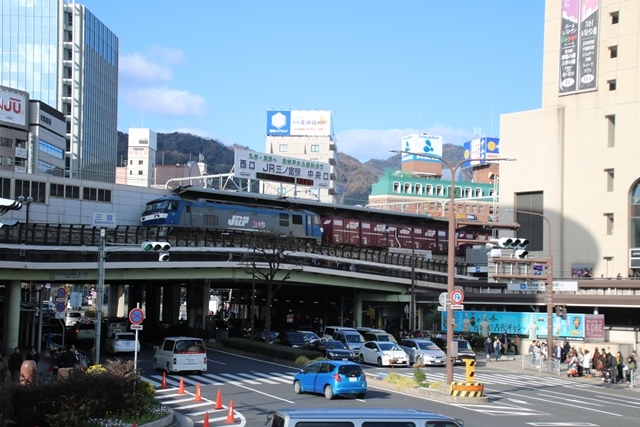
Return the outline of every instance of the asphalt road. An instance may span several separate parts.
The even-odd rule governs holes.
[[[329,408],[348,407],[360,407],[417,408],[430,410],[464,420],[465,426],[476,427],[498,426],[559,427],[638,426],[637,415],[640,405],[640,390],[612,384],[605,384],[596,379],[575,378],[522,370],[519,362],[503,361],[487,363],[481,360],[477,369],[476,380],[485,384],[485,393],[490,396],[490,404],[467,404],[434,400],[370,385],[368,395],[363,399],[342,396],[328,402],[322,395],[296,395],[292,388],[292,378],[296,371],[293,367],[238,355],[219,349],[208,350],[209,370],[201,376],[193,374],[173,374],[166,377],[167,388],[161,388],[162,372],[152,370],[153,349],[145,344],[138,358],[138,366],[142,371],[143,378],[156,386],[158,397],[168,406],[193,420],[195,426],[202,425],[206,413],[211,426],[263,426],[270,411],[287,407]],[[365,366],[365,373],[372,376],[382,371],[412,376],[412,369]],[[444,380],[446,370],[441,367],[426,367],[425,371],[429,380],[435,381]],[[455,367],[454,381],[464,381],[464,367]],[[184,394],[179,393],[181,377],[183,382]],[[126,360],[133,355],[123,355]],[[233,408],[231,415],[229,409],[232,404]]]

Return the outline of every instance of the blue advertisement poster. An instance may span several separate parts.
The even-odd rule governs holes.
[[[540,312],[536,313],[528,312],[513,312],[477,311],[454,310],[454,334],[473,334],[485,337],[501,334],[505,332],[510,335],[519,335],[531,339],[545,339],[547,335],[547,314]],[[567,314],[566,319],[562,319],[554,314],[552,318],[553,330],[553,336],[560,339],[575,340],[584,340],[584,314]],[[442,312],[442,320],[441,327],[442,331],[446,331],[447,312]]]

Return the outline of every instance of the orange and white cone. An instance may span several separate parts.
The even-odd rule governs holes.
[[[166,378],[166,371],[163,371],[162,376],[162,378],[160,388],[165,388],[167,387]]]
[[[227,419],[226,419],[225,423],[235,423],[234,411],[233,404],[233,400],[230,400],[228,411]]]
[[[177,394],[185,394],[184,385],[184,381],[183,377],[180,377],[179,389],[178,390]]]
[[[204,417],[203,427],[209,427],[209,416],[208,412],[205,412]]]
[[[214,410],[219,410],[223,409],[221,394],[220,388],[219,390],[218,388],[216,401],[215,405]]]
[[[196,391],[194,399],[194,401],[198,402],[202,401],[202,399],[200,389],[200,383],[197,383],[196,387]]]

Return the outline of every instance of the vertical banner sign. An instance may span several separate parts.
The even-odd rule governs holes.
[[[562,6],[561,15],[561,33],[559,66],[560,70],[559,93],[566,94],[597,89],[597,67],[598,45],[599,13],[599,0],[561,0]]]
[[[596,75],[598,48],[597,44],[598,40],[599,18],[599,0],[582,0],[580,17],[581,19],[580,25],[579,64],[579,73],[580,79],[578,85],[578,90],[596,89]]]

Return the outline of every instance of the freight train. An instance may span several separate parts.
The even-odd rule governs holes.
[[[446,254],[448,247],[448,238],[447,221],[436,221],[429,225],[411,226],[390,222],[377,221],[355,217],[321,215],[309,210],[295,210],[262,206],[254,206],[207,200],[197,200],[185,199],[177,195],[170,195],[148,202],[141,218],[142,226],[161,226],[207,228],[217,229],[223,231],[238,231],[247,232],[265,230],[272,230],[301,239],[306,239],[325,244],[372,248],[400,248],[420,250]],[[457,231],[457,238],[482,240],[486,238],[481,231]],[[462,253],[463,246],[457,248],[457,253]]]

